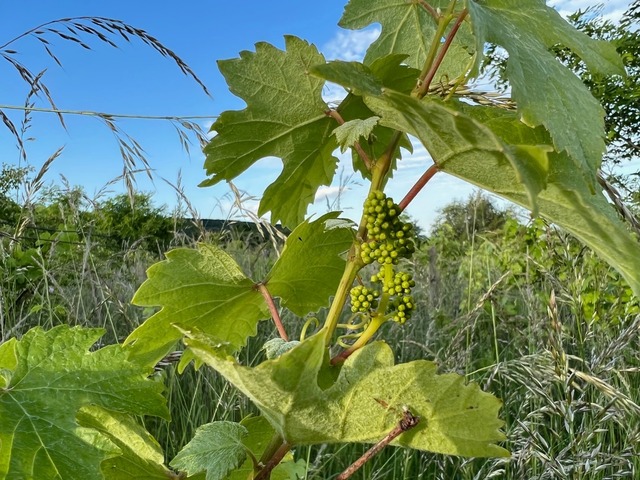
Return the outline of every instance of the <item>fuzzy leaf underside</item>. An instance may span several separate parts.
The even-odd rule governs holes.
[[[355,29],[364,28],[372,24],[378,23],[382,26],[380,35],[371,45],[365,55],[364,63],[368,65],[381,57],[391,54],[400,54],[407,55],[406,63],[410,66],[421,70],[427,57],[438,23],[419,2],[412,1],[382,0],[376,1],[374,6],[369,0],[350,0],[339,23],[342,28]],[[466,72],[474,47],[469,26],[464,23],[436,75],[437,80],[443,79],[448,83]],[[446,9],[449,2],[445,0],[436,0],[428,2],[435,8]]]
[[[543,145],[506,145],[486,127],[446,107],[438,101],[421,101],[413,97],[384,88],[373,72],[352,62],[332,62],[314,69],[315,73],[330,81],[336,82],[361,93],[368,107],[382,117],[380,123],[388,127],[409,133],[434,145],[425,145],[428,151],[438,149],[439,157],[434,159],[440,168],[447,171],[447,163],[458,156],[470,165],[477,165],[476,158],[484,155],[493,157],[500,166],[515,174],[515,181],[525,186],[531,209],[537,211],[537,196],[546,186],[548,171],[548,152],[553,148]],[[432,138],[419,131],[427,129],[433,133]]]
[[[373,132],[373,130],[377,124],[379,117],[373,116],[366,119],[356,119],[348,121],[336,128],[333,132],[340,146],[342,153],[359,142],[361,138],[369,139]]]
[[[197,428],[194,438],[183,448],[171,462],[171,466],[192,475],[206,470],[206,480],[224,480],[230,472],[238,468],[245,461],[247,454],[242,441],[248,434],[247,430],[242,424],[226,421],[221,421],[202,425]]]
[[[326,214],[312,222],[306,221],[302,223],[289,235],[282,254],[267,276],[265,283],[272,296],[281,297],[281,304],[300,316],[328,305],[330,296],[335,292],[345,265],[344,255],[353,241],[352,223],[338,218],[338,213],[334,212]]]
[[[75,419],[81,407],[92,405],[115,411],[137,415],[153,415],[167,418],[168,414],[162,394],[163,385],[146,378],[150,372],[129,362],[121,346],[112,345],[90,353],[89,349],[104,332],[99,329],[84,329],[59,326],[45,332],[38,327],[31,330],[15,343],[15,360],[9,385],[0,392],[0,479],[19,480],[37,478],[56,480],[84,480],[90,478],[101,478],[101,461],[120,455],[119,448],[96,430],[80,426]]]
[[[268,309],[261,294],[254,288],[254,282],[246,277],[232,258],[216,246],[200,244],[196,250],[183,248],[167,252],[165,260],[149,267],[148,278],[141,286],[133,298],[133,303],[142,306],[162,306],[161,310],[148,319],[131,333],[124,343],[129,346],[131,359],[146,365],[154,365],[167,354],[181,337],[181,332],[172,325],[178,324],[185,328],[196,328],[214,337],[230,351],[234,351],[244,346],[248,337],[255,335],[258,322],[269,317]]]
[[[436,375],[436,365],[426,360],[394,365],[393,351],[381,341],[369,344],[348,358],[335,381],[329,386],[320,387],[319,382],[326,383],[326,372],[324,335],[319,333],[276,359],[266,361],[254,368],[244,367],[219,351],[212,342],[200,334],[186,332],[186,343],[201,360],[214,368],[251,399],[286,441],[293,445],[345,442],[375,443],[384,437],[399,421],[402,407],[407,406],[413,414],[421,417],[419,425],[396,439],[393,444],[434,452],[467,456],[504,456],[508,453],[494,443],[505,439],[499,430],[503,423],[496,417],[502,403],[492,395],[482,392],[476,384],[465,384],[464,377],[454,374]]]
[[[557,151],[567,151],[575,166],[584,177],[592,193],[596,191],[595,173],[600,164],[605,147],[604,138],[604,110],[575,73],[562,65],[550,51],[553,46],[559,44],[572,49],[595,73],[624,75],[624,68],[614,46],[607,42],[595,40],[571,26],[553,8],[546,6],[544,0],[486,0],[482,1],[468,0],[468,6],[478,51],[482,51],[486,41],[502,46],[509,54],[506,71],[522,122],[533,127],[543,125],[549,132]]]
[[[245,447],[252,453],[255,458],[261,458],[264,452],[276,433],[274,429],[264,417],[260,416],[251,416],[242,420],[240,424],[247,429],[248,435],[242,440]],[[292,453],[290,451],[271,473],[271,480],[298,480],[298,478],[303,478],[306,471],[304,461],[294,462]],[[242,465],[231,473],[226,480],[247,480],[253,472],[253,464],[250,458],[247,458]]]
[[[164,466],[164,456],[161,448],[151,434],[135,421],[132,416],[107,410],[93,405],[81,408],[77,418],[79,425],[97,430],[110,440],[120,451],[120,455],[106,459],[102,462],[101,469],[105,478],[109,480],[177,480],[178,476]]]
[[[576,168],[566,153],[548,152],[548,164],[544,167],[541,156],[537,167],[531,154],[532,150],[537,157],[551,139],[542,127],[533,129],[520,122],[515,114],[493,107],[474,107],[458,104],[458,111],[433,101],[421,102],[408,96],[389,91],[378,97],[368,97],[367,102],[382,118],[381,122],[404,130],[420,139],[440,169],[501,196],[531,210],[538,210],[540,215],[570,232],[595,251],[622,274],[636,294],[640,294],[640,247],[597,187],[598,193],[592,194],[589,184]],[[497,151],[486,148],[487,142],[503,145]],[[511,154],[517,163],[505,162],[504,154]],[[505,153],[497,154],[501,148]]]
[[[335,173],[337,158],[332,155],[337,146],[336,138],[331,134],[336,122],[325,114],[328,108],[321,96],[324,82],[308,75],[309,67],[324,62],[324,58],[313,45],[292,36],[286,36],[286,50],[282,51],[267,43],[257,43],[255,52],[242,51],[240,58],[219,62],[219,67],[233,93],[245,101],[248,107],[241,111],[225,111],[210,128],[217,133],[206,148],[205,170],[211,177],[200,185],[205,186],[235,178],[259,160],[268,156],[282,159],[283,169],[280,175],[265,191],[259,207],[259,216],[270,211],[273,224],[279,221],[292,228],[302,221],[309,204],[313,202],[317,189],[322,185],[329,185]]]

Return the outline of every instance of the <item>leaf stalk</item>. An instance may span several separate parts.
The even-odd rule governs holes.
[[[437,165],[434,163],[429,167],[412,187],[402,200],[398,205],[401,211],[404,211],[405,209],[421,190],[431,179],[439,170]]]
[[[367,462],[369,461],[385,447],[401,434],[413,428],[418,425],[420,418],[413,415],[407,408],[403,412],[403,417],[395,427],[381,440],[364,453],[361,457],[352,464],[335,479],[338,480],[346,480],[349,478]]]
[[[279,312],[277,307],[274,302],[273,298],[264,283],[257,283],[255,287],[262,295],[267,305],[275,325],[281,338],[288,343],[289,338],[285,328],[281,320]]]

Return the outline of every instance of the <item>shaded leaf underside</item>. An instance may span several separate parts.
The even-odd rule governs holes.
[[[187,332],[187,343],[197,357],[221,373],[252,400],[285,440],[294,445],[340,442],[376,442],[386,435],[397,423],[401,415],[401,407],[406,406],[422,419],[415,429],[400,436],[394,444],[441,453],[471,456],[504,456],[507,452],[493,443],[505,439],[499,429],[503,423],[496,417],[502,403],[494,397],[481,391],[476,384],[465,385],[463,377],[455,374],[437,375],[433,362],[419,361],[394,366],[392,350],[383,342],[376,342],[365,347],[347,359],[335,381],[330,386],[318,387],[328,367],[324,364],[324,335],[320,333],[274,360],[267,360],[255,368],[243,367],[223,354],[204,336]]]
[[[584,177],[591,192],[595,192],[595,173],[600,164],[605,147],[604,138],[604,110],[573,71],[562,65],[549,50],[555,45],[563,45],[574,51],[595,72],[603,74],[624,74],[624,68],[614,46],[607,42],[595,40],[571,26],[553,8],[546,6],[544,0],[487,0],[481,2],[470,0],[468,6],[478,49],[482,50],[486,41],[496,44],[506,49],[509,55],[506,72],[523,122],[532,127],[543,125],[549,132],[557,151],[566,151],[577,169]]]

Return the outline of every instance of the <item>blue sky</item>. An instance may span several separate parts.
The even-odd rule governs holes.
[[[344,1],[302,2],[293,0],[274,2],[217,2],[198,0],[178,3],[141,0],[98,2],[82,0],[0,2],[0,45],[42,23],[65,17],[88,16],[112,17],[147,31],[184,59],[209,88],[213,97],[206,96],[196,83],[183,75],[172,63],[135,40],[128,44],[121,41],[117,50],[86,37],[93,50],[87,51],[52,35],[46,37],[64,67],[58,67],[35,39],[26,37],[6,47],[19,51],[18,59],[36,73],[46,68],[44,78],[59,108],[125,114],[211,117],[197,120],[205,129],[223,110],[244,108],[244,103],[231,94],[216,67],[216,59],[236,58],[241,50],[253,50],[255,42],[265,41],[282,48],[284,34],[297,35],[315,44],[329,58],[359,59],[378,31],[375,27],[363,32],[349,32],[336,27],[344,7]],[[37,168],[59,147],[64,146],[63,154],[52,164],[45,180],[59,184],[62,174],[73,185],[82,185],[90,196],[95,195],[123,171],[117,144],[110,131],[96,119],[83,116],[66,116],[67,130],[63,129],[52,114],[34,113],[29,136],[35,138],[27,146],[29,163]],[[118,125],[141,144],[154,171],[153,183],[141,175],[138,179],[138,189],[154,193],[156,203],[174,206],[177,196],[162,178],[175,183],[180,171],[184,190],[202,217],[221,218],[230,212],[232,201],[226,184],[204,189],[195,186],[204,178],[203,157],[195,144],[189,156],[182,148],[172,126],[159,121],[119,120]],[[410,207],[409,212],[424,227],[428,227],[439,209],[453,199],[465,199],[474,189],[447,175],[438,174]],[[250,195],[258,196],[280,171],[280,160],[264,159],[234,182]],[[405,160],[389,186],[391,195],[401,198],[430,161],[424,149],[418,147],[413,156]],[[28,90],[12,67],[0,58],[0,105],[22,105]],[[356,218],[364,189],[358,177],[353,177],[341,195],[341,206],[349,217]],[[17,163],[18,157],[14,140],[4,128],[0,128],[0,162]],[[323,213],[339,191],[336,181],[332,187],[320,189],[317,203],[309,212]],[[566,14],[594,3],[586,0],[556,1],[549,2]],[[616,19],[627,8],[628,1],[612,0],[605,3],[604,12]],[[114,192],[123,192],[122,182],[117,182],[107,187]],[[6,110],[13,120],[19,124],[23,114]],[[350,175],[349,160],[340,164],[346,178]],[[248,201],[246,207],[255,209],[256,201]],[[38,99],[37,106],[46,107],[46,102]]]

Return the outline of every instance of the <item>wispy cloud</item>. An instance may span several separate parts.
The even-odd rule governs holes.
[[[328,60],[333,60],[358,61],[362,60],[367,49],[371,43],[377,39],[380,34],[380,29],[376,27],[355,31],[349,30],[342,30],[338,31],[334,38],[327,43],[322,50]]]
[[[339,30],[333,38],[321,49],[327,60],[361,61],[363,59],[367,49],[371,43],[377,39],[380,34],[380,29],[376,27],[360,30]],[[346,95],[346,91],[341,86],[331,83],[327,83],[324,88],[323,93],[323,99],[330,104],[334,103],[338,104]]]

